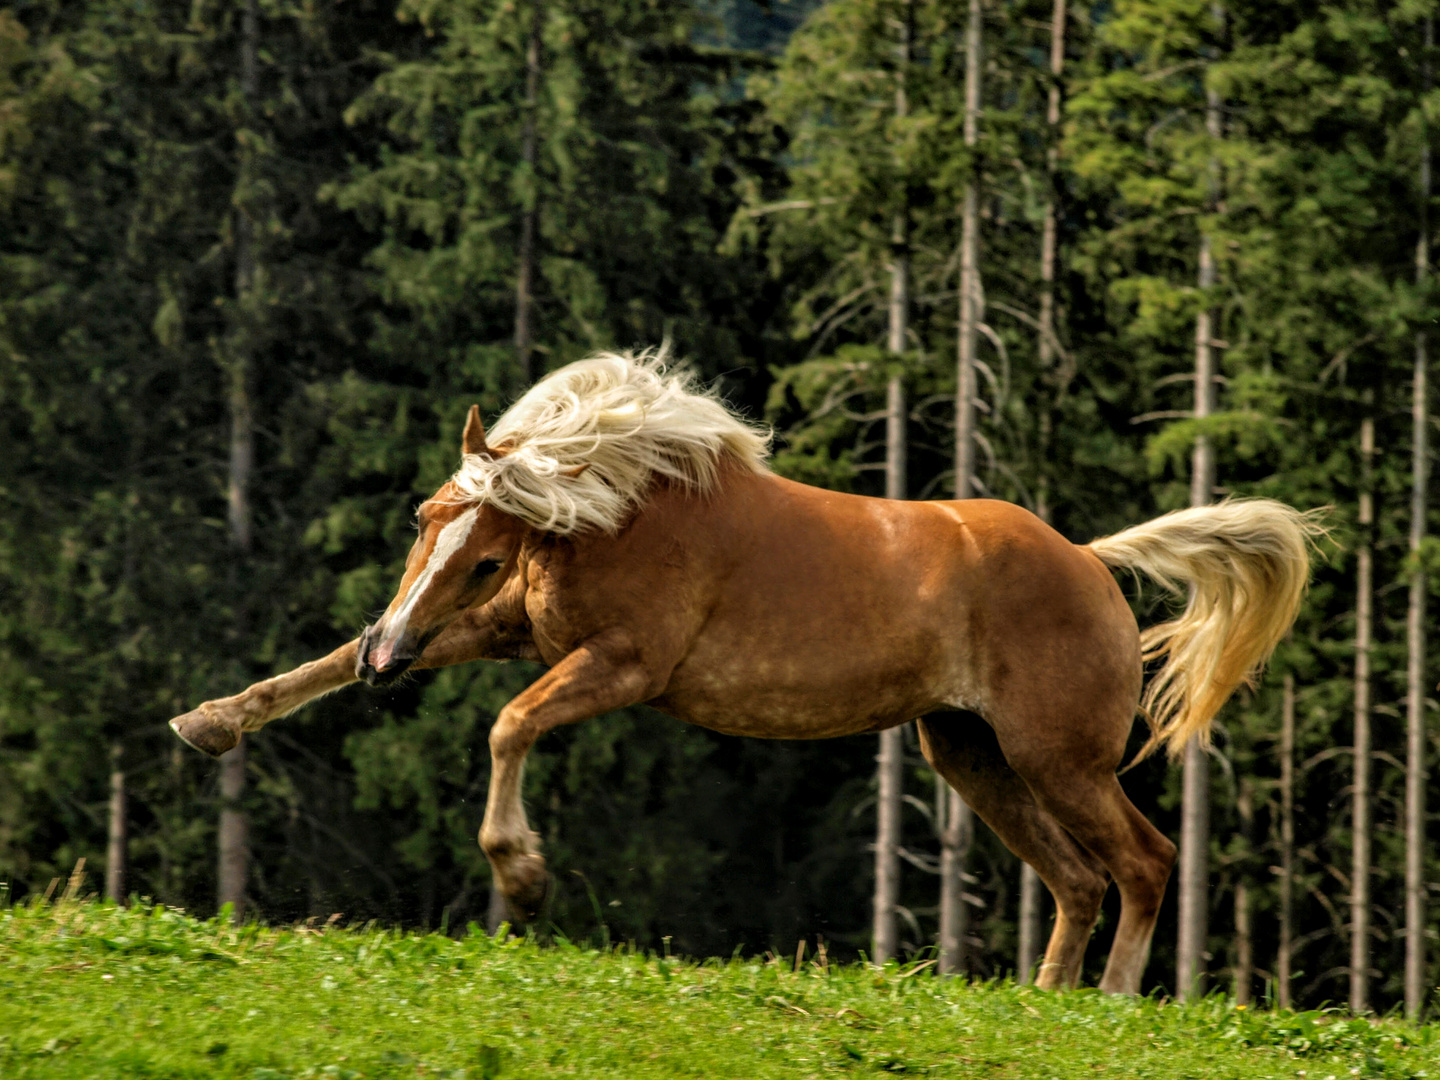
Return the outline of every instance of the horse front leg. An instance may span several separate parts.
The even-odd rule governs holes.
[[[358,681],[356,668],[360,639],[354,639],[321,659],[304,664],[285,674],[258,682],[236,695],[204,702],[199,707],[170,721],[171,728],[189,745],[216,758],[237,745],[243,732],[252,732],[316,699]],[[534,647],[527,634],[489,605],[464,612],[435,640],[414,665],[415,670],[449,666],[478,659],[533,658]]]
[[[356,681],[355,667],[358,645],[356,638],[321,659],[304,664],[288,673],[255,683],[237,695],[204,702],[195,709],[171,720],[169,725],[181,739],[194,748],[217,758],[239,743],[242,732],[258,730],[272,720],[285,715],[306,703]]]
[[[492,770],[485,815],[478,840],[491,865],[496,884],[516,921],[530,922],[539,911],[548,892],[549,878],[536,834],[529,828],[520,793],[524,758],[541,735],[553,729],[648,699],[661,689],[622,635],[612,633],[592,639],[573,651],[502,709],[489,735]]]

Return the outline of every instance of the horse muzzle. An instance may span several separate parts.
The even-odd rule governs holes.
[[[420,654],[421,648],[408,634],[402,634],[398,639],[390,640],[381,637],[377,640],[376,627],[370,626],[362,633],[357,656],[356,671],[357,677],[373,687],[385,686],[393,682],[411,667]]]

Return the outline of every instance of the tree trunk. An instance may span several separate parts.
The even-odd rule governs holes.
[[[1427,341],[1424,331],[1418,331],[1415,340],[1412,409],[1412,501],[1409,546],[1412,559],[1417,561],[1411,577],[1407,615],[1407,656],[1406,915],[1405,1009],[1408,1019],[1418,1019],[1425,1001],[1425,816],[1425,618],[1426,578],[1417,560],[1426,532],[1426,516],[1428,509],[1428,430]],[[1423,284],[1428,276],[1428,205],[1431,192],[1430,149],[1427,130],[1422,136],[1420,147],[1420,226],[1416,249],[1415,270],[1417,284]],[[1425,19],[1422,82],[1427,93],[1430,86],[1430,54],[1434,44],[1434,18]]]
[[[1036,965],[1043,953],[1044,941],[1044,893],[1041,880],[1035,870],[1029,864],[1021,863],[1020,892],[1018,910],[1018,937],[1016,967],[1016,978],[1018,983],[1028,986],[1033,980]]]
[[[1058,243],[1059,144],[1062,99],[1061,84],[1064,63],[1067,22],[1067,0],[1053,0],[1050,46],[1050,83],[1047,106],[1048,147],[1047,152],[1047,193],[1041,239],[1038,353],[1040,371],[1051,381],[1056,397],[1063,391],[1064,378],[1050,376],[1058,350],[1055,310],[1055,284]],[[1021,863],[1016,976],[1021,985],[1030,983],[1043,946],[1044,898],[1040,878],[1031,865]],[[1051,522],[1051,449],[1054,401],[1046,401],[1042,407],[1040,450],[1037,463],[1036,514],[1047,524]]]
[[[1055,315],[1055,284],[1058,243],[1059,150],[1062,95],[1061,91],[1067,23],[1067,0],[1054,0],[1051,25],[1050,84],[1047,106],[1048,147],[1047,152],[1047,193],[1041,239],[1038,351],[1039,369],[1050,385],[1057,399],[1069,379],[1052,371],[1059,349]],[[1048,523],[1050,519],[1051,489],[1051,450],[1054,401],[1045,401],[1042,407],[1036,490],[1036,514]]]
[[[522,134],[522,159],[527,171],[528,199],[522,211],[517,273],[514,339],[521,380],[527,387],[534,379],[532,308],[538,225],[538,103],[542,63],[544,13],[543,0],[532,0],[531,21],[528,37],[525,106]]]
[[[1184,750],[1179,868],[1179,915],[1176,988],[1177,997],[1183,1001],[1201,993],[1208,910],[1209,774],[1207,754],[1194,740]],[[1209,310],[1202,310],[1196,321],[1195,416],[1209,416],[1213,408],[1214,371]],[[1207,435],[1196,439],[1192,465],[1192,506],[1208,504],[1215,485],[1215,462],[1213,448]],[[1214,284],[1214,271],[1208,236],[1201,241],[1199,281],[1202,289]]]
[[[877,830],[875,848],[875,889],[873,905],[872,961],[881,966],[896,955],[899,946],[896,907],[899,901],[901,832],[903,797],[903,731],[899,726],[880,733],[877,760]],[[909,303],[909,213],[907,192],[892,224],[887,350],[894,356],[902,356],[907,347]],[[886,498],[897,499],[907,498],[907,415],[905,387],[898,373],[888,381],[886,420]],[[911,22],[909,4],[899,43],[895,108],[898,119],[907,114],[906,78],[910,55]]]
[[[231,541],[243,553],[251,547],[252,516],[250,502],[250,488],[254,451],[254,426],[250,392],[249,333],[238,333],[230,356],[229,405],[231,428],[228,487],[228,522]],[[242,201],[234,222],[235,266],[235,296],[238,320],[245,321],[255,277],[254,224],[248,206]],[[253,122],[258,91],[258,19],[257,0],[245,0],[241,20],[241,88],[246,107],[245,124]],[[243,190],[250,180],[250,152],[243,143],[239,147],[238,184]]]
[[[977,148],[981,90],[982,0],[970,0],[966,52],[964,143],[972,157],[971,176],[965,188],[962,210],[960,265],[955,470],[955,497],[961,499],[973,496],[976,377],[974,367],[979,317],[978,236],[978,198],[974,157]],[[965,967],[964,944],[968,928],[968,913],[963,896],[965,862],[974,827],[972,810],[953,790],[946,800],[945,827],[941,834],[941,892],[939,973],[956,973]]]
[[[248,873],[248,821],[242,804],[245,782],[246,743],[243,739],[237,746],[222,756],[220,785],[221,809],[219,826],[218,903],[222,908],[227,903],[232,905],[232,920],[242,922],[245,904],[245,890]]]
[[[897,956],[898,932],[896,908],[899,901],[900,869],[901,817],[903,790],[903,733],[899,726],[880,733],[878,756],[877,832],[875,850],[875,880],[872,960],[878,966]]]
[[[1237,1006],[1247,1006],[1251,1003],[1254,974],[1253,927],[1251,892],[1251,868],[1254,856],[1254,818],[1253,783],[1249,777],[1240,777],[1238,783],[1237,810],[1241,831],[1241,857],[1236,867],[1235,902],[1235,935],[1234,995]]]
[[[1355,660],[1352,819],[1352,852],[1350,1006],[1355,1013],[1368,1012],[1371,845],[1371,752],[1370,674],[1373,610],[1373,567],[1371,541],[1374,516],[1371,477],[1374,449],[1374,421],[1368,416],[1361,423],[1362,486],[1359,496],[1358,520],[1360,537],[1357,553],[1357,579]]]
[[[108,835],[105,880],[105,897],[117,904],[123,904],[126,898],[125,883],[128,848],[128,835],[126,777],[123,768],[122,744],[116,741],[111,748],[110,798],[108,816]]]
[[[1293,939],[1294,832],[1294,751],[1295,729],[1295,687],[1293,674],[1285,673],[1283,686],[1280,750],[1280,793],[1281,803],[1280,826],[1279,938],[1276,968],[1277,1004],[1282,1010],[1291,1008],[1291,982]]]
[[[1179,888],[1179,926],[1177,950],[1177,999],[1187,1001],[1203,995],[1204,956],[1208,919],[1209,770],[1206,754],[1196,741],[1185,748],[1183,763]]]
[[[1407,655],[1406,916],[1405,1013],[1410,1020],[1418,1019],[1425,1001],[1425,814],[1426,746],[1425,717],[1425,617],[1426,579],[1417,559],[1425,536],[1428,505],[1428,404],[1427,339],[1421,330],[1415,340],[1412,410],[1412,502],[1409,547],[1416,564],[1411,577],[1407,615]],[[1417,284],[1423,284],[1428,276],[1428,207],[1431,191],[1430,149],[1427,130],[1422,136],[1420,148],[1420,226],[1416,249],[1415,268]],[[1422,82],[1425,92],[1431,87],[1430,55],[1434,45],[1434,18],[1425,19]]]
[[[973,816],[964,802],[942,777],[936,776],[936,801],[937,823],[941,844],[940,874],[941,880],[938,970],[941,975],[958,973],[964,967],[964,943],[968,934],[969,912],[965,902],[963,878],[966,860],[973,837]]]
[[[973,483],[975,454],[976,379],[975,366],[980,288],[978,269],[978,195],[976,179],[977,165],[972,156],[969,178],[963,194],[960,260],[956,429],[955,498],[968,498],[976,493]],[[964,143],[971,155],[976,153],[981,92],[982,28],[981,0],[970,0],[967,34],[965,93]]]
[[[1184,751],[1182,810],[1179,861],[1179,905],[1176,992],[1182,1002],[1202,994],[1208,910],[1209,786],[1208,757],[1197,741],[1192,741]],[[1197,315],[1195,341],[1195,417],[1204,419],[1214,411],[1215,368],[1211,309],[1204,307]],[[1206,434],[1196,438],[1192,463],[1191,505],[1200,507],[1212,501],[1216,479],[1214,449]],[[1215,284],[1215,268],[1209,235],[1202,235],[1198,263],[1198,286],[1203,292]],[[1207,89],[1207,130],[1213,140],[1221,137],[1221,103],[1217,92]],[[1210,210],[1215,206],[1218,185],[1212,175]],[[1217,164],[1211,159],[1212,174]],[[1224,17],[1217,6],[1217,17]]]
[[[241,555],[250,552],[252,537],[252,515],[250,496],[254,451],[254,428],[250,389],[249,334],[242,333],[231,358],[230,399],[231,435],[228,490],[230,540]],[[245,884],[248,870],[247,821],[242,806],[245,776],[246,747],[243,741],[221,758],[221,810],[217,840],[218,850],[217,897],[218,905],[233,904],[233,918],[238,922],[243,918]],[[255,278],[254,222],[247,207],[242,205],[235,221],[235,290],[240,319],[248,318]],[[258,0],[246,0],[242,13],[241,38],[241,87],[246,106],[246,122],[253,121],[258,97]],[[240,169],[242,187],[249,178],[249,152],[242,147]]]

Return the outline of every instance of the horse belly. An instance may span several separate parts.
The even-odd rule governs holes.
[[[753,638],[748,648],[728,647],[696,649],[675,672],[662,696],[651,704],[687,722],[728,734],[767,738],[814,739],[877,731],[901,723],[943,704],[944,691],[938,688],[933,657],[939,650],[920,646],[909,650],[827,647],[814,650],[792,640],[787,647],[756,650]]]
[[[704,605],[705,617],[655,705],[689,722],[731,734],[778,738],[822,738],[879,730],[964,699],[974,682],[972,657],[968,656],[966,577],[968,543],[956,513],[940,506],[841,496],[768,477],[756,483],[755,503],[737,507],[730,522],[739,556],[729,563]]]

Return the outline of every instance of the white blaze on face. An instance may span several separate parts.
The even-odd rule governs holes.
[[[388,621],[385,639],[390,648],[403,634],[413,609],[437,575],[454,555],[463,548],[477,519],[480,507],[476,506],[468,510],[443,527],[420,574],[413,583],[402,605]],[[385,652],[388,660],[389,648]]]

